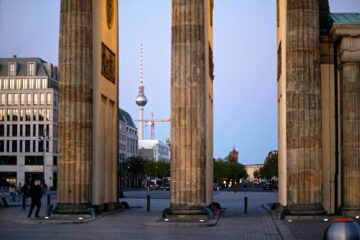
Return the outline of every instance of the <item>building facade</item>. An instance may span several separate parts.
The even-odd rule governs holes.
[[[119,161],[123,161],[130,157],[134,157],[138,155],[138,131],[136,127],[130,114],[122,109],[119,109]]]
[[[170,146],[160,140],[139,140],[139,144],[138,155],[147,160],[162,161],[170,161]]]
[[[57,163],[57,130],[58,108],[58,91],[57,68],[50,64],[39,58],[19,58],[15,56],[11,58],[0,58],[0,181],[4,184],[8,183],[13,184],[20,184],[29,183],[33,179],[40,179],[50,187],[56,187],[57,171],[56,167]]]

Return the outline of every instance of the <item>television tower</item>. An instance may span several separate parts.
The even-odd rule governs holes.
[[[144,106],[146,105],[147,101],[147,99],[145,95],[144,94],[143,75],[143,46],[141,43],[141,47],[140,66],[140,76],[139,89],[139,93],[136,99],[136,103],[139,107],[139,119],[138,138],[139,140],[143,140],[144,138],[144,122],[143,118]]]

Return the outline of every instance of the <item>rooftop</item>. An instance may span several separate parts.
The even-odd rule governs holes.
[[[330,16],[333,22],[333,25],[343,25],[347,24],[351,25],[356,24],[360,24],[360,13],[331,13]]]

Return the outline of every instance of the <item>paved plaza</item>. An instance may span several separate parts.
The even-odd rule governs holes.
[[[277,192],[215,192],[215,201],[219,202],[225,210],[215,227],[182,228],[176,227],[158,227],[144,226],[145,222],[154,221],[159,218],[163,209],[169,206],[169,192],[157,191],[126,191],[124,200],[133,208],[98,218],[87,223],[77,224],[46,224],[46,220],[26,219],[28,208],[24,211],[20,206],[12,206],[0,209],[0,240],[13,239],[84,239],[88,240],[95,239],[137,239],[156,240],[179,239],[213,240],[218,239],[224,240],[239,239],[267,239],[271,240],[284,239],[322,239],[322,233],[328,224],[319,219],[305,220],[295,220],[291,223],[271,217],[272,215],[266,207],[268,203],[277,202]],[[146,211],[146,194],[151,194],[151,212]],[[244,213],[244,196],[248,196],[248,214]],[[40,215],[45,216],[45,198],[43,198],[43,208]]]

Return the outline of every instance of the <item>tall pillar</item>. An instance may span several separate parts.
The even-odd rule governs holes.
[[[287,148],[286,152],[287,160],[287,206],[291,214],[311,214],[324,213],[322,206],[321,178],[322,172],[322,146],[321,91],[319,39],[320,32],[319,27],[319,0],[287,0],[286,57],[286,129],[287,133],[286,144]]]
[[[58,179],[57,212],[64,213],[85,212],[89,206],[93,206],[100,210],[104,208],[113,208],[117,201],[117,164],[118,88],[118,43],[117,0],[100,1],[96,0],[61,0],[61,9],[59,60],[59,138]]]
[[[57,209],[59,212],[66,211],[83,211],[91,205],[91,174],[92,152],[92,129],[93,125],[92,112],[92,96],[93,92],[92,77],[92,72],[88,70],[92,68],[92,38],[90,37],[92,33],[92,0],[61,0],[61,18],[59,54],[59,123],[58,128],[59,132],[58,178]]]
[[[210,25],[211,6],[212,0],[173,0],[172,5],[172,54],[171,77],[171,117],[172,121],[171,130],[171,200],[170,210],[176,214],[183,214],[200,213],[212,199],[212,195],[207,188],[208,172],[212,170],[209,164],[210,151],[212,151],[212,139],[206,139],[212,137],[212,122],[210,117],[212,108],[212,68],[212,57],[210,53],[212,41],[209,31]]]
[[[345,37],[341,42],[340,47],[342,67],[342,73],[340,86],[341,110],[341,154],[342,196],[341,213],[344,215],[355,216],[360,214],[360,159],[360,47],[360,38],[350,37]]]

